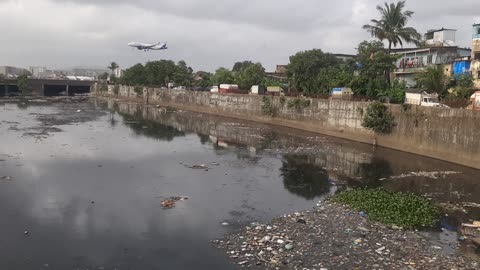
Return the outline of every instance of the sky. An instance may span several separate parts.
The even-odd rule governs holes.
[[[354,54],[358,43],[372,38],[361,26],[380,16],[375,7],[386,1],[361,0],[184,0],[0,0],[0,30],[1,36],[0,65],[9,65],[27,68],[31,66],[44,66],[50,69],[65,69],[76,67],[104,68],[114,60],[124,69],[137,63],[165,59],[176,61],[184,60],[195,70],[213,71],[221,66],[231,68],[235,62],[246,60],[262,63],[268,71],[274,70],[276,64],[288,64],[290,56],[300,51],[316,48],[333,53]],[[415,12],[409,24],[423,34],[429,29],[446,28],[457,29],[457,45],[464,47],[471,47],[472,24],[480,21],[480,0],[451,1],[441,0],[407,0],[407,9]],[[140,52],[126,45],[132,41],[151,43],[167,41],[169,49],[165,51]]]

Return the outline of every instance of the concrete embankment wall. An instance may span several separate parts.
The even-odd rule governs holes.
[[[457,109],[444,109],[413,106],[407,113],[398,105],[388,106],[395,117],[395,126],[389,135],[379,135],[360,126],[369,103],[336,100],[312,99],[309,106],[303,107],[287,106],[292,98],[287,97],[284,101],[279,97],[273,97],[274,118],[262,112],[263,96],[228,94],[222,94],[154,88],[138,88],[126,86],[109,86],[107,91],[101,91],[98,85],[94,89],[97,95],[105,95],[128,99],[134,99],[145,103],[171,107],[198,112],[207,113],[295,128],[362,142],[371,144],[375,142],[377,145],[444,160],[480,169],[480,112]]]

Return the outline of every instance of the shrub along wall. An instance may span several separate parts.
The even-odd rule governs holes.
[[[182,109],[244,119],[295,128],[382,146],[436,158],[480,169],[480,112],[460,109],[447,109],[413,106],[388,105],[388,109],[392,113],[394,125],[388,134],[376,133],[361,126],[370,103],[338,100],[270,97],[265,98],[261,96],[233,94],[225,94],[142,87],[142,92],[138,87],[128,86],[119,86],[118,95],[114,94],[114,86],[109,86],[108,92],[102,91],[94,91],[99,95],[107,95],[144,101],[144,103],[175,107]]]

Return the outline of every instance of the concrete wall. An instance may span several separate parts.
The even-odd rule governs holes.
[[[480,90],[480,62],[479,60],[475,60],[475,55],[479,53],[480,51],[480,37],[472,40],[472,53],[471,57],[472,61],[471,64],[471,71],[473,76],[475,80],[474,83],[476,88]]]
[[[289,107],[288,103],[291,98],[286,98],[283,104],[280,97],[273,97],[273,102],[276,112],[274,118],[262,112],[263,97],[259,96],[187,91],[165,89],[147,88],[142,88],[143,96],[138,96],[133,87],[123,86],[118,87],[118,95],[113,95],[113,85],[106,92],[96,91],[100,95],[108,95],[141,101],[145,103],[173,107],[186,110],[214,114],[248,120],[300,129],[357,141],[371,144],[376,143],[381,146],[444,160],[480,169],[480,111],[471,111],[459,109],[445,109],[413,106],[407,113],[399,105],[391,105],[390,109],[394,115],[396,124],[391,133],[387,135],[376,134],[362,127],[363,113],[367,110],[368,103],[336,100],[312,99],[310,105],[304,108]]]

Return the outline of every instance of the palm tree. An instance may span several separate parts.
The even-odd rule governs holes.
[[[112,71],[113,74],[115,72],[113,71],[119,67],[119,65],[115,62],[111,62],[110,66],[108,66],[108,69]]]
[[[385,3],[383,7],[378,4],[377,9],[381,15],[381,20],[371,19],[372,25],[367,24],[363,26],[363,29],[367,30],[372,36],[377,38],[382,41],[386,40],[389,44],[388,53],[391,51],[392,45],[396,47],[399,43],[402,47],[404,42],[413,43],[418,46],[422,36],[412,27],[406,27],[408,20],[415,13],[408,10],[404,11],[405,6],[405,2],[404,0],[397,3]]]
[[[434,65],[436,66],[429,67],[423,72],[416,75],[416,79],[417,85],[425,89],[429,92],[434,92],[440,95],[444,95],[446,93],[447,83],[448,82],[442,66],[438,65]]]

